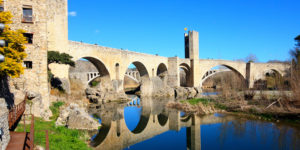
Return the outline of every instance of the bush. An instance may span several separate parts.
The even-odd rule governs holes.
[[[51,107],[50,105],[50,109],[52,112],[52,117],[50,119],[56,120],[59,116],[59,109],[63,104],[64,106],[64,102],[54,102],[53,102]]]

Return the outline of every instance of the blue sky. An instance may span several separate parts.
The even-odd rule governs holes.
[[[300,0],[87,0],[83,1],[79,0],[69,0],[69,39],[72,40],[116,48],[159,55],[169,57],[177,56],[183,58],[184,56],[184,42],[183,38],[185,26],[190,30],[195,30],[199,32],[199,58],[222,59],[233,60],[244,58],[251,53],[256,55],[259,61],[264,62],[275,59],[280,60],[286,60],[290,58],[288,51],[293,48],[295,44],[294,39],[300,32],[300,13],[299,8],[300,4]]]

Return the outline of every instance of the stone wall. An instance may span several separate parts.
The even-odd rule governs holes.
[[[0,98],[0,130],[2,129],[4,133],[4,136],[0,137],[0,150],[5,150],[10,140],[9,130],[8,121],[8,113],[9,113],[7,109],[7,105],[6,104],[5,99]]]
[[[25,30],[27,34],[28,33],[33,34],[33,40],[32,44],[26,44],[26,52],[28,56],[24,60],[32,62],[32,68],[26,68],[23,75],[19,78],[11,80],[10,87],[22,92],[31,91],[36,92],[41,94],[45,108],[43,109],[48,109],[49,105],[49,91],[48,86],[47,63],[47,50],[58,51],[67,51],[68,43],[68,34],[67,5],[67,0],[4,0],[4,11],[10,11],[14,17],[12,18],[13,23],[10,25],[12,30],[21,29]],[[32,8],[32,22],[24,22],[23,15],[23,8]],[[33,114],[36,116],[40,116],[40,114]],[[20,101],[19,99],[14,101]]]

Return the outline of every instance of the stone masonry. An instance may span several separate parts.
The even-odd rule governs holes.
[[[47,50],[59,51],[57,50],[64,51],[67,47],[67,18],[64,16],[67,16],[67,0],[4,0],[4,11],[10,11],[13,15],[13,24],[10,25],[13,30],[18,29],[24,29],[28,33],[33,35],[32,43],[26,44],[26,51],[28,55],[25,59],[26,63],[32,64],[32,67],[27,67],[24,72],[24,75],[17,79],[12,79],[10,84],[11,88],[15,88],[23,92],[31,91],[39,93],[42,95],[42,99],[45,107],[41,109],[49,109],[49,94],[47,74]],[[32,17],[24,18],[24,9],[32,9]],[[34,112],[34,115],[40,116],[40,114]],[[16,102],[21,100],[15,100]]]
[[[33,34],[33,44],[26,44],[28,56],[25,61],[32,61],[32,68],[26,69],[25,74],[18,80],[21,85],[21,90],[39,92],[42,96],[42,100],[46,110],[49,106],[49,92],[47,80],[47,51],[56,51],[68,53],[72,56],[75,61],[83,58],[92,62],[99,72],[101,77],[102,82],[111,84],[115,91],[120,92],[124,90],[123,81],[126,71],[130,64],[134,64],[139,72],[143,83],[142,89],[146,89],[147,95],[151,95],[152,90],[151,79],[157,77],[161,71],[159,67],[162,63],[167,68],[168,86],[176,88],[180,86],[180,69],[183,69],[187,74],[186,78],[188,87],[202,87],[202,78],[208,70],[218,65],[226,66],[242,77],[247,81],[249,88],[253,87],[253,83],[261,77],[266,70],[274,70],[285,76],[290,67],[290,64],[272,63],[251,63],[223,60],[208,60],[199,58],[199,34],[195,31],[190,31],[184,36],[186,57],[185,59],[175,57],[171,58],[134,52],[78,42],[68,40],[68,19],[67,0],[5,0],[4,5],[5,11],[11,11],[14,16],[13,20],[12,29],[24,29],[29,33]],[[69,66],[65,66],[57,64],[54,67],[52,64],[51,70],[55,76],[61,78],[67,84],[69,81]],[[33,13],[31,22],[24,22],[23,13],[24,9],[32,8]],[[37,112],[35,115],[40,116]]]
[[[8,123],[8,114],[9,114],[6,104],[5,99],[0,98],[0,131],[1,129],[4,133],[5,134],[1,137],[0,135],[0,150],[5,150],[10,140],[9,128]]]

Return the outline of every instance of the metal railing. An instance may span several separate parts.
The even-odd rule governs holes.
[[[26,104],[26,100],[27,96],[26,94],[25,97],[23,101],[9,110],[8,123],[9,121],[9,129],[11,129],[15,126],[13,125],[16,125],[17,121],[20,120],[20,119],[25,111]]]
[[[49,135],[48,130],[40,130],[38,131],[34,129],[35,123],[34,117],[35,118],[33,114],[31,114],[31,119],[30,130],[26,137],[25,144],[25,145],[24,149],[27,150],[33,150],[34,148],[34,136],[35,132],[45,132],[45,136],[46,140],[45,138],[46,142],[45,140],[46,145],[45,146],[45,150],[49,150]],[[25,114],[24,115],[24,132],[26,132],[26,131]],[[26,116],[28,116],[27,114]]]

